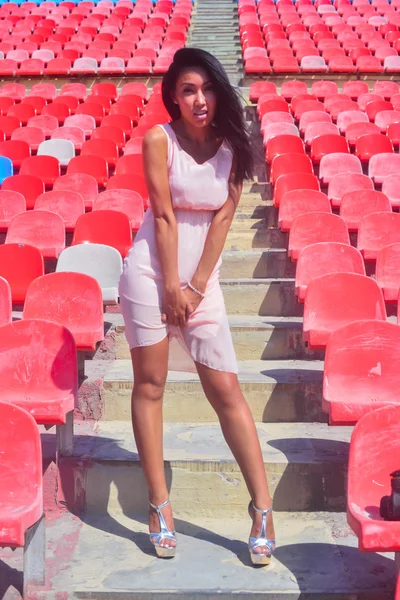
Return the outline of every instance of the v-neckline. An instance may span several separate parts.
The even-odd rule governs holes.
[[[214,155],[202,163],[197,162],[194,157],[183,148],[179,141],[176,133],[170,123],[168,123],[169,128],[172,132],[176,142],[181,151],[185,153],[186,155],[192,159],[195,164],[199,166],[203,166],[207,163],[215,159],[220,151],[222,147],[224,144],[224,140],[222,141]]]

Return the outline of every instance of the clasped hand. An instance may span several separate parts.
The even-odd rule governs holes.
[[[186,325],[191,315],[198,307],[202,299],[199,295],[194,292],[188,287],[183,290],[179,287],[170,290],[166,290],[164,294],[162,312],[162,322],[175,326],[182,326]]]

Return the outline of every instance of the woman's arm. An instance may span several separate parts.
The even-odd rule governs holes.
[[[173,210],[168,178],[168,142],[165,134],[158,126],[146,132],[143,142],[143,161],[145,177],[155,221],[155,236],[159,260],[164,282],[164,288],[163,309],[166,316],[162,319],[173,325],[182,325],[186,322],[191,309],[187,298],[180,288],[178,269],[178,237],[176,220]]]
[[[237,184],[233,184],[233,173],[231,173],[228,198],[224,205],[217,211],[213,219],[208,232],[202,255],[194,275],[191,280],[191,285],[204,294],[209,279],[223,250],[227,235],[240,199],[243,186],[243,183]],[[188,298],[192,299],[191,294]]]

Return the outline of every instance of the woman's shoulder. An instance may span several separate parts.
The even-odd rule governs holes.
[[[165,149],[168,143],[167,136],[166,132],[162,125],[156,125],[148,130],[145,134],[143,140],[143,148],[150,148],[148,147],[156,148]]]

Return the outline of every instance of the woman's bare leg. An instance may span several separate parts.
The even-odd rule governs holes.
[[[236,374],[213,370],[199,363],[195,363],[197,368],[204,391],[210,403],[216,412],[220,422],[223,434],[242,472],[251,497],[255,506],[260,509],[266,509],[270,507],[272,502],[265,473],[263,458],[257,432],[251,412],[241,390]],[[256,537],[260,535],[262,516],[252,510],[253,525],[250,536]],[[272,516],[270,512],[267,521],[267,539],[275,539]],[[253,551],[263,553],[269,553],[269,549],[265,547],[259,547]]]
[[[163,397],[168,368],[168,338],[154,345],[131,349],[131,355],[134,373],[134,383],[132,395],[132,424],[137,447],[148,488],[149,500],[152,504],[159,505],[166,501],[168,497],[168,492],[165,477],[163,454],[163,433],[162,410]],[[160,532],[159,520],[156,511],[149,508],[149,526],[151,532]],[[171,506],[169,505],[162,510],[167,526],[170,530],[174,529]],[[176,546],[175,542],[171,540],[164,540],[161,545],[168,546]]]

